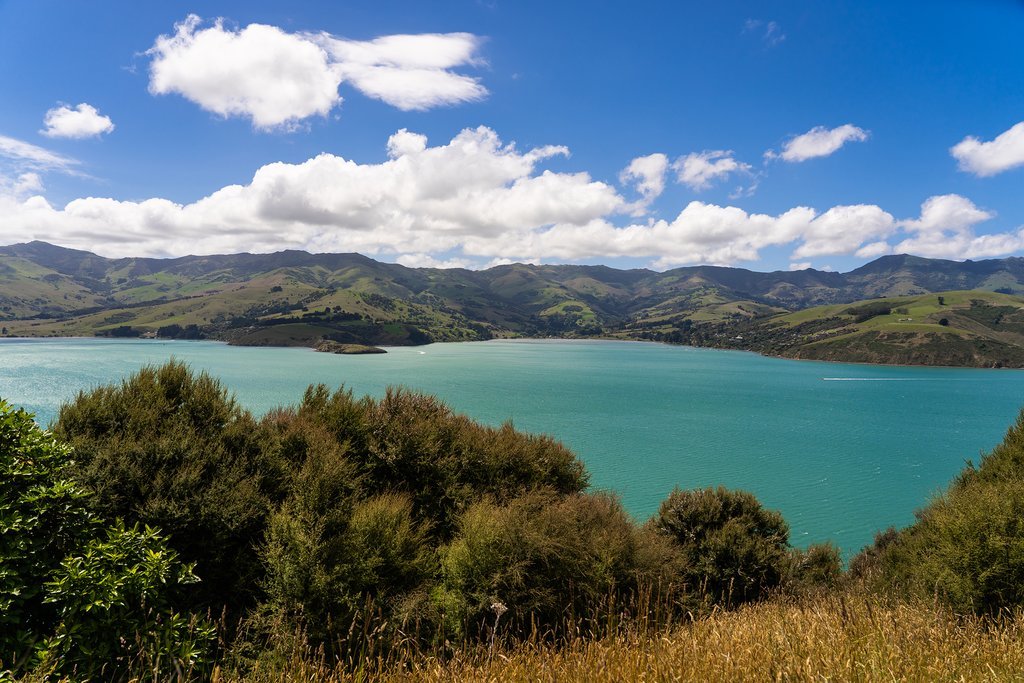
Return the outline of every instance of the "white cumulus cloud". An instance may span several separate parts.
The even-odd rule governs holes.
[[[716,181],[725,178],[734,173],[749,173],[752,167],[735,159],[731,150],[707,150],[702,152],[694,152],[678,159],[673,163],[672,168],[677,172],[677,181],[697,191],[707,189]]]
[[[850,205],[833,207],[822,214],[809,224],[801,235],[803,242],[793,253],[793,258],[802,258],[825,255],[851,254],[867,242],[887,237],[895,231],[896,219],[876,205]]]
[[[927,256],[959,259],[1007,255],[1024,249],[1024,230],[979,235],[977,228],[995,215],[958,195],[933,196],[923,203],[919,216],[899,221],[878,205],[836,205],[822,211],[802,205],[775,213],[756,212],[692,200],[672,219],[638,221],[621,218],[635,207],[613,187],[582,172],[555,172],[543,166],[553,157],[569,155],[565,147],[553,145],[520,150],[486,127],[464,130],[449,141],[432,146],[425,136],[402,128],[386,141],[388,159],[379,163],[360,163],[327,152],[300,163],[275,162],[258,168],[247,184],[225,186],[194,202],[182,204],[156,197],[138,202],[87,196],[56,207],[42,195],[41,171],[0,172],[0,244],[38,239],[113,256],[178,256],[191,253],[269,252],[289,248],[321,252],[357,251],[410,266],[477,267],[506,262],[560,262],[618,258],[643,259],[658,269],[700,263],[728,265],[757,262],[766,248],[789,249],[792,267],[802,267],[821,256],[855,254],[863,259],[901,251]],[[38,164],[61,163],[45,150],[0,137],[0,152]],[[653,196],[664,160],[646,158],[627,175]]]
[[[345,81],[365,94],[407,111],[482,99],[488,93],[477,79],[450,71],[455,67],[481,63],[476,54],[481,42],[477,37],[466,33],[385,36],[371,41],[349,41],[324,33],[289,33],[272,25],[252,24],[238,30],[227,27],[222,19],[204,28],[200,17],[192,14],[176,25],[174,34],[159,36],[147,53],[151,58],[149,90],[154,94],[179,94],[216,115],[248,117],[258,129],[293,128],[312,116],[325,116],[342,101],[338,88]]]
[[[956,259],[969,259],[1002,256],[1024,249],[1024,229],[1011,232],[977,235],[974,229],[976,225],[992,219],[996,214],[976,207],[968,198],[953,194],[930,197],[922,206],[921,216],[917,219],[903,221],[900,226],[912,236],[893,246],[894,253],[910,253],[926,257]]]
[[[44,129],[39,132],[47,137],[79,139],[98,136],[113,131],[115,127],[111,119],[107,116],[100,114],[96,108],[86,103],[80,103],[74,108],[63,104],[47,111],[44,118]]]
[[[846,124],[835,128],[829,129],[823,126],[818,126],[803,134],[793,137],[784,144],[782,153],[777,153],[770,150],[764,155],[768,158],[779,158],[789,162],[801,162],[814,158],[828,156],[835,152],[848,142],[855,141],[865,141],[868,137],[868,132],[851,124]]]
[[[565,147],[549,146],[522,151],[504,142],[489,128],[466,129],[446,144],[430,147],[422,136],[402,130],[387,142],[391,159],[379,164],[363,164],[325,153],[299,164],[273,163],[259,168],[249,184],[228,186],[187,205],[156,198],[136,202],[94,197],[73,200],[60,209],[38,195],[20,201],[8,196],[0,201],[0,242],[44,239],[113,256],[270,251],[287,248],[409,255],[406,260],[448,252],[473,239],[494,240],[505,235],[525,233],[555,224],[582,224],[619,210],[625,202],[610,185],[592,180],[587,173],[557,173],[537,168],[546,158],[567,153]]]
[[[998,136],[992,141],[984,142],[976,137],[969,136],[950,149],[952,156],[958,160],[960,169],[982,177],[988,177],[1024,165],[1024,122],[1020,122]]]
[[[248,116],[258,129],[287,125],[315,115],[326,115],[341,99],[337,91],[342,76],[322,48],[303,37],[285,32],[275,26],[252,24],[238,31],[226,28],[220,19],[208,28],[200,28],[201,18],[191,15],[177,25],[174,35],[161,35],[147,53],[151,58],[149,91],[154,94],[177,93],[219,116]]]
[[[636,158],[619,174],[620,183],[624,185],[632,185],[640,195],[640,200],[632,205],[631,212],[635,215],[642,215],[653,201],[663,193],[665,185],[665,177],[669,164],[668,157],[660,152]]]

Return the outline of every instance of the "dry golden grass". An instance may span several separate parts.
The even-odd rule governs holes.
[[[491,654],[485,646],[459,652],[446,661],[422,653],[408,656],[400,665],[370,666],[361,671],[342,671],[312,657],[295,656],[271,665],[258,666],[243,677],[216,671],[214,680],[226,683],[233,681],[378,681],[390,683],[426,681],[556,681],[560,682],[643,681],[1024,681],[1024,614],[1006,615],[998,619],[964,618],[927,606],[885,605],[872,598],[839,596],[797,601],[782,599],[714,615],[660,632],[625,631],[603,639],[579,638],[557,647],[536,642],[496,648]]]

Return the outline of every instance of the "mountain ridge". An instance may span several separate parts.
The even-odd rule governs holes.
[[[887,255],[846,273],[815,270],[757,272],[749,269],[707,265],[687,266],[660,272],[642,268],[621,269],[600,265],[514,263],[480,270],[409,267],[381,262],[357,253],[311,253],[294,249],[266,254],[245,253],[167,258],[138,257],[110,258],[38,241],[0,247],[0,321],[7,336],[69,336],[74,335],[206,337],[242,344],[315,346],[320,340],[371,345],[394,345],[524,336],[647,338],[731,347],[727,331],[799,311],[886,297],[915,297],[939,292],[976,290],[1011,295],[1024,294],[1024,257],[960,262],[905,255]],[[982,299],[986,305],[1012,309],[1015,301]],[[971,327],[967,317],[952,317]],[[1000,342],[1017,343],[1003,334]]]

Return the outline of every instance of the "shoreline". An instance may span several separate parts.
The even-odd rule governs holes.
[[[795,358],[758,352],[753,350],[690,345],[647,339],[628,339],[616,337],[598,336],[582,338],[520,336],[495,338],[485,340],[443,341],[420,345],[404,345],[400,346],[380,345],[383,350],[424,348],[435,345],[480,344],[495,342],[536,343],[603,343],[610,342],[659,345],[671,347],[756,355],[767,359],[808,363],[819,363],[833,365],[852,365],[864,367],[893,368],[926,368],[960,370],[1015,371],[1024,371],[1022,367],[986,367],[967,365],[910,364],[906,363],[873,363],[860,361],[830,360]],[[140,343],[177,342],[192,343],[210,343],[241,348],[305,349],[316,353],[316,348],[303,346],[236,345],[226,341],[215,339],[131,338],[72,336],[0,336],[0,345],[8,340],[38,342],[69,340],[88,341],[101,341],[111,343],[135,342]],[[331,354],[353,356],[378,354]]]

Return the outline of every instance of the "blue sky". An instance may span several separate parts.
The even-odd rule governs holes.
[[[466,0],[449,2],[251,2],[161,3],[0,0],[0,244],[39,239],[112,256],[280,250],[353,251],[409,265],[485,265],[511,261],[598,263],[663,268],[713,262],[765,270],[808,267],[848,270],[888,252],[973,260],[1024,253],[1024,3],[1012,0],[582,3]]]

